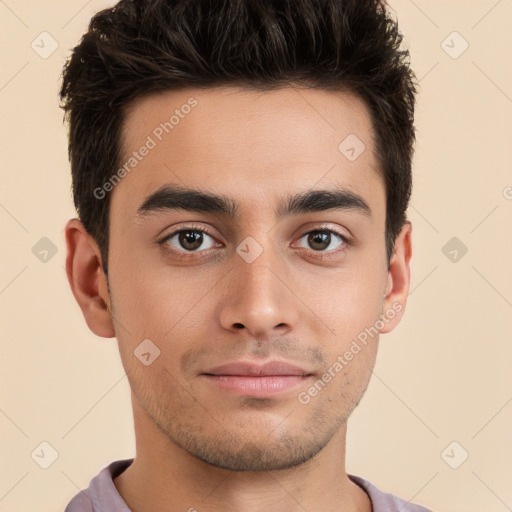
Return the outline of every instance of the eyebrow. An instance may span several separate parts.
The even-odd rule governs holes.
[[[137,209],[137,217],[142,219],[154,214],[177,210],[218,214],[236,220],[240,207],[239,203],[231,197],[196,189],[191,189],[173,185],[164,185],[146,197],[144,201]],[[371,219],[372,213],[367,202],[359,195],[351,191],[338,186],[332,189],[310,190],[287,197],[278,206],[275,213],[277,219],[281,219],[289,215],[300,214],[332,210],[343,210],[357,212]]]

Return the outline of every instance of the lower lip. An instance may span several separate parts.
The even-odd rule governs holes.
[[[248,376],[218,375],[205,375],[201,375],[206,378],[210,383],[220,388],[249,397],[264,397],[277,395],[284,392],[289,391],[303,384],[312,377],[311,375],[305,376],[292,375],[286,376],[281,375],[275,376],[260,376],[262,377]]]

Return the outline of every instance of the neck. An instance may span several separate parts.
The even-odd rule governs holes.
[[[132,464],[113,481],[120,495],[133,512],[148,510],[153,512],[196,511],[220,512],[227,510],[239,512],[280,512],[284,510],[291,512],[315,511],[330,512],[372,512],[371,503],[366,493],[348,478],[345,469],[345,453],[346,425],[342,426],[321,451],[303,464],[287,469],[272,471],[233,471],[213,466],[193,456],[176,445],[165,436],[141,408],[134,403],[134,417],[136,440],[136,455]]]

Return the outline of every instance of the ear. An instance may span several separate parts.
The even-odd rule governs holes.
[[[399,323],[404,313],[410,286],[410,262],[412,255],[412,248],[411,239],[412,225],[410,221],[406,221],[396,239],[394,251],[390,261],[382,313],[386,319],[385,326],[379,331],[382,334],[392,331]]]
[[[70,219],[65,226],[65,234],[67,250],[66,265],[66,272],[72,292],[81,309],[89,329],[98,336],[109,338],[115,336],[115,331],[113,326],[106,277],[102,268],[100,251],[94,239],[88,234],[83,225],[78,219]]]

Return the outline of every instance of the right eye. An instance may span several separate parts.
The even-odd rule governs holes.
[[[179,252],[191,253],[198,252],[202,245],[206,242],[208,242],[207,246],[202,249],[203,250],[209,249],[215,246],[215,242],[212,236],[207,233],[204,229],[199,229],[190,227],[188,228],[182,228],[164,237],[159,243],[164,246],[169,246]],[[212,240],[209,241],[204,237],[207,237]]]

